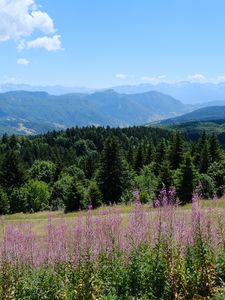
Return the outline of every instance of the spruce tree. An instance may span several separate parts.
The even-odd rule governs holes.
[[[169,189],[172,185],[172,173],[170,163],[168,160],[165,160],[161,165],[161,166],[158,179],[159,183],[158,188],[158,190],[161,190],[163,186],[165,187],[168,192]]]
[[[122,194],[123,190],[125,186],[125,181],[126,179],[124,175],[125,168],[122,156],[120,147],[117,139],[113,136],[108,138],[105,142],[104,147],[102,154],[100,168],[98,178],[98,182],[99,186],[102,196],[103,202],[107,204],[112,203],[118,203]]]
[[[198,165],[200,173],[206,173],[211,163],[211,158],[209,146],[208,141],[207,139],[203,145],[203,149],[202,147],[200,154],[199,161]]]
[[[189,154],[187,154],[185,158],[183,163],[180,168],[177,182],[176,186],[177,192],[179,199],[182,204],[190,203],[192,199],[192,195],[196,185],[197,178],[197,174],[191,158]]]
[[[216,161],[220,161],[221,160],[222,152],[220,143],[215,133],[214,133],[210,136],[209,143],[209,149],[211,157],[212,163]]]
[[[13,151],[8,151],[4,157],[1,165],[0,178],[2,186],[6,189],[20,185],[24,180],[25,174],[23,166],[20,158],[20,154],[16,151],[12,150]]]
[[[183,145],[183,141],[180,132],[176,131],[172,136],[170,152],[170,156],[171,168],[173,169],[177,169],[181,163],[183,158],[183,150],[184,146]]]
[[[132,144],[130,144],[129,147],[127,155],[127,160],[130,166],[133,168],[134,166],[135,161],[134,148]]]
[[[211,163],[211,159],[210,150],[209,144],[208,137],[205,131],[204,131],[198,141],[196,146],[193,147],[192,155],[193,153],[194,155],[194,162],[195,164],[198,168],[201,174],[202,173],[206,173]]]
[[[153,142],[152,144],[152,140],[148,145],[147,147],[146,154],[146,165],[150,164],[154,159],[155,152],[155,148]]]
[[[155,164],[154,171],[155,175],[158,175],[160,171],[162,162],[165,160],[166,160],[167,154],[167,148],[166,143],[164,137],[159,143],[156,148],[155,159]]]
[[[143,146],[144,145],[140,144],[137,150],[137,152],[135,160],[134,170],[138,172],[141,170],[144,165],[145,161],[145,158]]]

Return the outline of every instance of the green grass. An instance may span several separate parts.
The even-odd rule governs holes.
[[[42,234],[46,225],[48,220],[49,212],[45,210],[44,212],[32,213],[20,213],[9,215],[7,215],[0,217],[0,235],[2,235],[3,226],[6,224],[15,223],[19,224],[28,222],[32,224],[34,231],[40,234]],[[64,216],[68,222],[76,220],[80,215],[80,214],[85,217],[87,213],[87,211],[76,212],[64,214],[63,211],[55,211],[50,214],[54,222],[58,222]],[[225,208],[225,199],[220,199],[216,200],[202,200],[201,203],[202,208],[208,209],[211,208],[219,208],[217,209]],[[132,209],[132,204],[121,204],[117,206],[122,214],[126,223],[128,215]],[[188,205],[180,206],[180,211],[191,211],[191,204],[186,204]],[[93,215],[98,215],[98,213],[108,208],[104,206],[93,211]],[[150,207],[147,203],[144,207],[149,213],[153,213],[154,209]]]

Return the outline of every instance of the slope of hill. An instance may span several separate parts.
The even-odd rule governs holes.
[[[199,121],[204,121],[221,120],[225,120],[225,106],[211,106],[207,107],[204,107],[185,114],[177,117],[164,120],[160,121],[160,124],[176,124],[188,122]]]
[[[187,107],[179,101],[167,95],[154,91],[146,93],[130,95],[124,94],[119,94],[112,90],[88,94],[80,94],[80,93],[57,96],[50,95],[45,92],[33,92],[17,91],[0,94],[0,132],[6,132],[24,134],[32,133],[33,134],[46,131],[52,129],[56,129],[74,126],[100,125],[121,126],[138,125],[178,115],[187,112]]]

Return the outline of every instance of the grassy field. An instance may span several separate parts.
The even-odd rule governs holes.
[[[42,235],[44,229],[47,224],[49,215],[49,211],[42,211],[44,212],[30,213],[20,213],[9,215],[2,216],[0,220],[0,234],[2,235],[4,225],[12,223],[14,224],[18,224],[27,222],[32,224],[32,227],[35,232]],[[55,211],[51,212],[51,216],[54,223],[56,223],[63,218],[68,222],[75,220],[81,215],[85,217],[88,211],[83,211],[64,214],[64,211]],[[200,206],[204,209],[211,209],[209,208],[218,209],[225,208],[225,199],[222,198],[217,200],[201,200]],[[124,218],[124,222],[126,222],[128,216],[132,210],[133,206],[132,204],[119,204],[117,206]],[[154,209],[148,204],[144,205],[144,210],[150,214],[155,213],[155,209]],[[191,204],[186,204],[188,205],[180,206],[179,210],[182,212],[191,210]],[[93,215],[99,215],[100,212],[105,210],[107,208],[104,206],[93,211]]]
[[[153,208],[149,205],[142,205],[137,201],[133,204],[110,207],[102,207],[95,210],[84,211],[66,214],[62,212],[43,212],[32,214],[19,214],[3,216],[0,223],[1,231],[0,246],[0,299],[29,300],[45,299],[50,300],[88,300],[92,299],[107,300],[175,300],[205,299],[221,300],[225,299],[225,199],[213,200],[202,200],[194,196],[192,204],[178,207],[166,204],[157,208]]]

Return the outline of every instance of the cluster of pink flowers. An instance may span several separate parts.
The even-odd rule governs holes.
[[[212,209],[203,209],[200,205],[200,195],[196,192],[193,197],[192,210],[180,209],[179,205],[174,205],[174,189],[167,192],[163,189],[156,203],[154,209],[144,206],[140,202],[139,192],[135,191],[134,196],[135,201],[132,210],[128,215],[121,212],[119,206],[108,207],[104,210],[100,210],[97,216],[90,208],[85,216],[81,216],[70,221],[63,217],[60,221],[53,219],[50,212],[48,222],[44,234],[39,235],[33,231],[31,224],[5,224],[4,229],[3,236],[0,243],[0,262],[2,266],[5,262],[13,267],[36,267],[46,264],[54,266],[59,263],[70,263],[76,267],[81,260],[95,260],[102,254],[111,255],[117,250],[124,254],[124,257],[129,257],[129,253],[137,249],[142,245],[148,245],[153,248],[160,238],[165,241],[173,247],[179,247],[183,252],[191,244],[195,242],[196,233],[200,232],[203,238],[208,240],[212,248],[216,251],[225,243],[225,210],[216,208]]]

